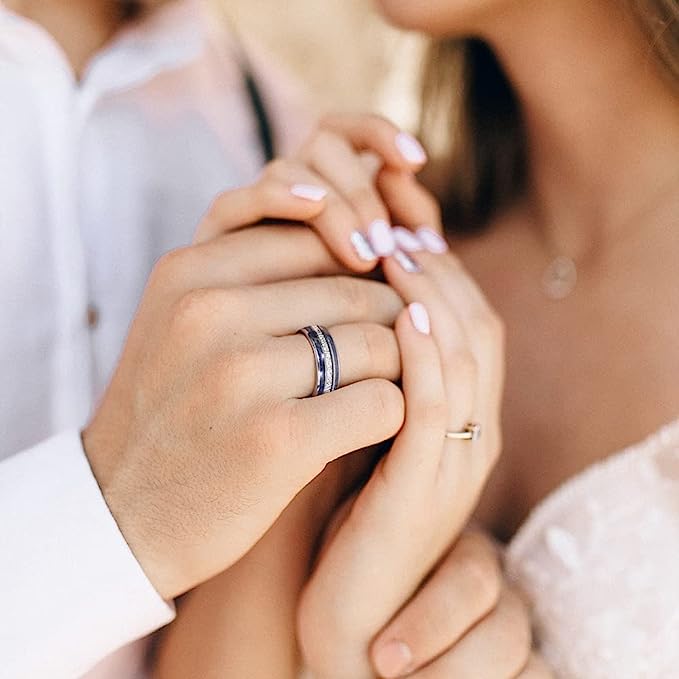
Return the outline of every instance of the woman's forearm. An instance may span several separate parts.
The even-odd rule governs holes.
[[[247,555],[230,569],[190,592],[179,602],[177,619],[161,637],[154,662],[153,679],[272,679],[297,679],[301,670],[296,637],[296,617],[300,593],[308,578],[316,544],[320,533],[337,501],[346,481],[338,476],[339,468],[335,465],[301,493],[282,515],[273,527]]]
[[[160,643],[156,660],[154,679],[183,679],[187,677],[231,679],[247,677],[251,679],[295,679],[299,665],[295,635],[295,619],[298,595],[307,574],[309,547],[304,535],[291,535],[287,531],[279,530],[270,533],[242,560],[228,571],[214,578],[187,595],[180,604],[176,622],[168,628]]]

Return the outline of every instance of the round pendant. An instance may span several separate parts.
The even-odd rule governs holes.
[[[577,268],[575,263],[571,258],[564,256],[558,256],[547,267],[544,274],[542,283],[545,294],[551,299],[558,300],[563,299],[569,296],[575,288],[577,281]]]

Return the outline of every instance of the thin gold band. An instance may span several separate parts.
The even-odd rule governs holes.
[[[445,431],[445,439],[475,441],[481,437],[481,426],[477,423],[468,423],[462,431]]]

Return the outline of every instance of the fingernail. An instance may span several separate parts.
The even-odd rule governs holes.
[[[398,246],[403,250],[407,252],[417,252],[424,249],[424,245],[413,232],[406,228],[399,226],[393,228],[394,237]]]
[[[422,267],[412,258],[405,252],[401,250],[396,250],[393,256],[394,260],[400,265],[402,269],[408,273],[418,273],[422,271]]]
[[[400,132],[396,138],[396,146],[403,157],[409,162],[415,164],[421,164],[427,162],[427,155],[425,150],[417,139],[411,135],[405,132]]]
[[[379,674],[387,679],[399,677],[410,670],[411,664],[413,660],[413,655],[411,650],[408,645],[400,641],[392,641],[378,649],[375,656],[375,664]]]
[[[365,235],[359,231],[354,231],[351,235],[351,243],[355,251],[360,259],[367,262],[375,261],[378,258],[369,241]]]
[[[434,254],[441,254],[447,251],[449,246],[445,239],[428,227],[421,227],[416,233],[424,247],[430,252]]]
[[[326,197],[328,192],[325,188],[318,186],[306,184],[294,184],[290,190],[291,194],[299,198],[315,202],[320,202]]]
[[[396,243],[393,232],[389,224],[383,220],[375,220],[370,226],[368,230],[368,236],[373,249],[378,256],[385,257],[391,256],[394,252],[396,248]]]
[[[431,329],[429,315],[425,307],[420,303],[413,303],[408,306],[410,316],[414,327],[419,332],[426,335],[430,335]]]

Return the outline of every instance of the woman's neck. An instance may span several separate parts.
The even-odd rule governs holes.
[[[520,3],[509,3],[503,15],[498,16],[483,37],[492,45],[517,91],[525,118],[529,143],[530,185],[528,200],[538,219],[546,242],[576,258],[615,239],[618,230],[634,228],[630,222],[641,221],[657,203],[679,196],[679,98],[663,78],[647,41],[620,2],[577,0],[525,0]]]
[[[91,59],[114,34],[123,21],[122,4],[119,0],[4,0],[4,4],[11,10],[37,23],[50,33],[63,50],[77,77],[81,77]]]

